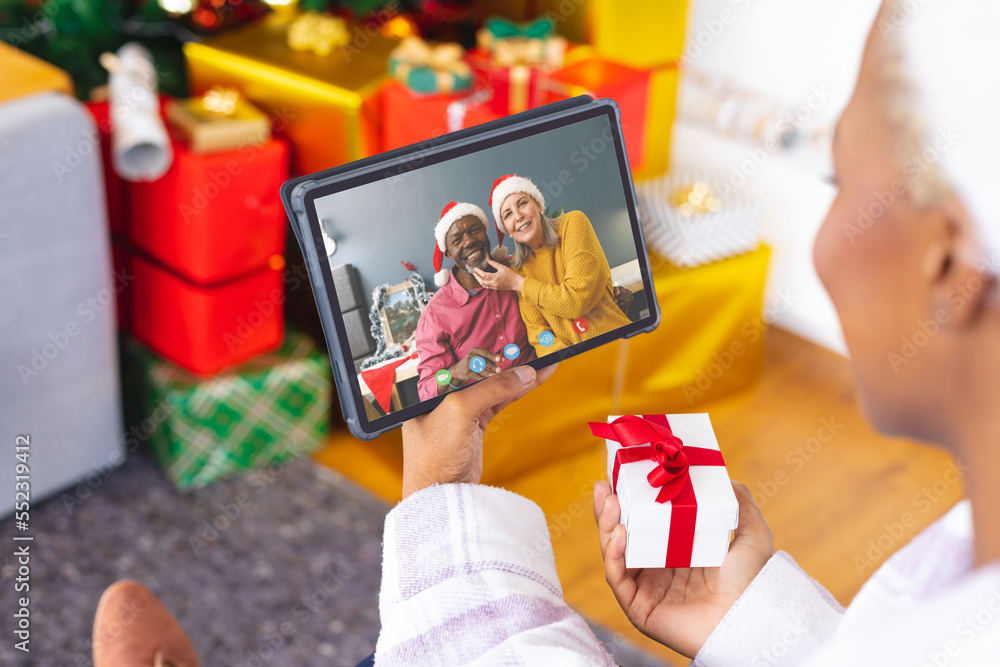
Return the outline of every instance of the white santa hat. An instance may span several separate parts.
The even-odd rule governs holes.
[[[444,208],[434,231],[436,242],[433,262],[435,271],[434,281],[438,287],[442,287],[448,283],[451,271],[442,269],[447,235],[453,224],[462,218],[469,216],[477,217],[483,224],[488,229],[488,221],[485,212],[479,207],[470,203],[458,203],[452,200]]]
[[[902,48],[904,74],[915,91],[915,98],[906,108],[918,129],[924,150],[922,158],[936,170],[964,204],[974,222],[985,254],[983,268],[992,273],[1000,273],[1000,199],[996,194],[996,169],[991,162],[1000,152],[1000,126],[996,119],[1000,96],[997,79],[1000,68],[1000,42],[995,38],[1000,22],[1000,5],[993,0],[927,0],[911,7],[905,2],[890,3],[889,16],[879,18],[878,28],[890,39],[898,38]]]
[[[496,179],[493,185],[489,202],[492,208],[501,246],[506,231],[503,227],[500,215],[500,208],[505,199],[512,194],[519,193],[527,194],[533,198],[543,213],[546,206],[544,196],[531,180],[517,175],[509,174]]]

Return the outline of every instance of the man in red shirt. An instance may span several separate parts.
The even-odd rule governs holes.
[[[423,311],[416,329],[416,349],[418,353],[418,392],[422,401],[535,359],[536,355],[528,340],[526,327],[521,319],[516,292],[490,290],[482,287],[472,271],[477,268],[490,272],[494,270],[487,262],[490,252],[490,241],[487,233],[488,221],[482,209],[474,204],[450,202],[445,208],[435,230],[437,244],[434,258],[435,282],[439,288]],[[451,258],[455,264],[450,271],[441,270],[443,257]]]

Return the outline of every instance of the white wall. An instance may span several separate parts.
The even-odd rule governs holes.
[[[812,101],[807,126],[833,124],[852,93],[865,38],[878,8],[879,0],[691,0],[686,47],[686,67],[722,76],[741,86],[767,95],[794,110]],[[729,180],[736,172],[750,174],[740,192],[767,205],[762,237],[774,250],[767,297],[773,323],[836,351],[845,352],[838,320],[812,266],[811,254],[813,239],[835,194],[829,182],[829,155],[803,147],[762,157],[754,142],[728,138],[680,119],[674,126],[672,146],[672,170],[710,171]]]

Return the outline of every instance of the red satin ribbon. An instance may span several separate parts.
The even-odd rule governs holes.
[[[597,422],[588,423],[593,435],[621,443],[623,447],[616,452],[612,477],[612,489],[617,494],[617,481],[621,464],[652,460],[658,464],[647,476],[648,483],[659,490],[656,499],[657,503],[671,502],[671,522],[665,563],[664,567],[690,567],[697,512],[697,502],[689,472],[690,465],[723,466],[724,462],[720,451],[684,445],[673,433],[665,415],[645,415],[641,417],[629,415],[620,417],[610,424]]]

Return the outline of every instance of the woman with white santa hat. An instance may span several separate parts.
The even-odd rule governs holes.
[[[588,217],[581,211],[567,211],[554,220],[545,214],[545,199],[536,185],[528,178],[510,174],[496,179],[491,192],[490,202],[501,243],[505,233],[514,240],[515,250],[509,267],[489,259],[496,273],[477,270],[476,275],[482,285],[491,289],[518,291],[521,314],[528,328],[529,340],[540,354],[549,353],[630,324],[614,287],[609,264]],[[539,341],[539,336],[547,332],[552,334]]]

